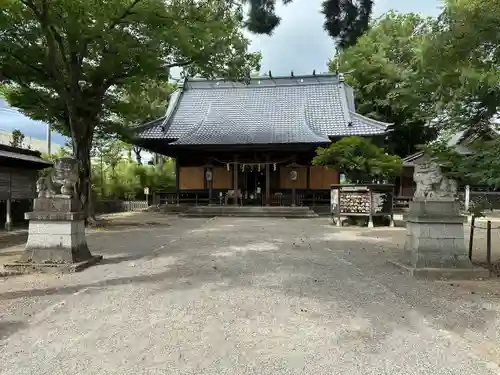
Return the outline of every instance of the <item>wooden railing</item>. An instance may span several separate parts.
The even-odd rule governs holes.
[[[269,204],[275,206],[290,206],[294,203],[298,206],[306,206],[313,207],[330,205],[330,190],[322,190],[296,189],[295,194],[295,201],[292,189],[281,189],[277,190],[272,190],[269,199],[267,203],[265,197],[259,198],[263,205]],[[221,205],[225,203],[225,195],[228,189],[220,190],[216,189],[212,190],[211,199],[210,198],[208,189],[202,190],[182,190],[179,194],[171,192],[163,192],[158,194],[157,201],[160,204],[198,205],[207,205],[210,203],[213,205]],[[250,202],[249,198],[242,200],[245,206],[245,201]],[[255,202],[256,198],[251,200]],[[233,204],[231,200],[229,204]]]
[[[141,211],[148,208],[148,202],[144,200],[145,201],[135,201],[113,200],[97,200],[94,204],[94,208],[96,213],[105,214],[105,213],[126,212],[137,211]]]

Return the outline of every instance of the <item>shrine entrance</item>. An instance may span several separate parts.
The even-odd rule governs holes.
[[[242,190],[243,198],[246,205],[253,205],[258,206],[265,205],[266,180],[265,171],[265,167],[260,167],[256,165],[245,166],[244,171],[241,175],[240,185]]]

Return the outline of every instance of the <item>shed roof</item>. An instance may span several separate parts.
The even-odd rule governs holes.
[[[298,77],[266,77],[254,78],[247,84],[221,80],[190,79],[186,81],[172,96],[165,116],[142,126],[138,130],[138,139],[165,139],[175,146],[190,145],[282,144],[305,143],[321,144],[330,142],[330,138],[352,135],[376,135],[385,133],[389,124],[373,120],[355,113],[354,100],[350,95],[352,91],[338,75],[315,75]]]
[[[5,161],[1,164],[6,164],[7,167],[10,164],[22,165],[26,166],[30,168],[41,169],[46,168],[52,166],[52,162],[51,162],[40,157],[40,152],[36,151],[19,148],[0,144],[0,160]]]

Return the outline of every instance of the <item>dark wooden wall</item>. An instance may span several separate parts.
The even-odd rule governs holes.
[[[233,188],[234,159],[238,159],[238,179],[242,182],[245,178],[245,173],[240,170],[241,164],[276,162],[276,171],[274,165],[270,164],[270,185],[272,190],[282,189],[286,190],[293,189],[329,190],[331,184],[339,184],[339,172],[323,167],[310,165],[315,154],[314,149],[308,150],[282,150],[260,151],[242,150],[229,152],[221,150],[209,152],[197,149],[188,153],[184,152],[179,154],[176,160],[179,166],[179,190],[199,190],[206,189],[205,172],[209,165],[212,170],[212,188],[224,190]],[[297,179],[293,182],[290,177],[290,173],[294,168],[297,172]],[[230,163],[230,171],[227,171],[226,163]],[[294,163],[298,166],[290,167]]]
[[[16,168],[0,167],[0,200],[7,200],[9,197],[14,200],[29,199],[35,198],[36,194],[36,183],[38,176],[38,171],[31,169],[22,169]]]

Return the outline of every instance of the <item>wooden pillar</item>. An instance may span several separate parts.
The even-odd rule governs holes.
[[[12,230],[12,210],[11,206],[12,200],[12,171],[10,171],[9,174],[9,185],[8,194],[6,202],[6,212],[5,229],[8,231]]]
[[[296,184],[298,177],[298,172],[296,172],[297,174],[297,178],[294,180],[292,180],[292,207],[295,207],[296,205]],[[294,157],[293,156],[293,161],[292,163],[294,166],[292,170],[295,171],[298,169],[295,166],[296,162],[296,158]]]
[[[5,229],[8,231],[12,230],[12,225],[11,206],[11,199],[10,194],[9,192],[9,196],[6,201],[6,214]]]
[[[238,165],[238,160],[237,156],[234,157],[233,176],[233,183],[234,197],[233,202],[234,200],[234,205],[237,206],[238,204]]]
[[[265,198],[265,205],[268,206],[270,205],[270,163],[269,165],[270,159],[268,154],[266,157],[266,162],[265,181],[266,185]]]
[[[175,160],[176,181],[176,205],[179,206],[180,202],[180,165],[178,157],[176,157]]]
[[[373,218],[373,211],[374,213],[373,206],[373,196],[371,188],[370,188],[368,192],[369,196],[369,213],[368,228],[372,228],[374,227]]]

